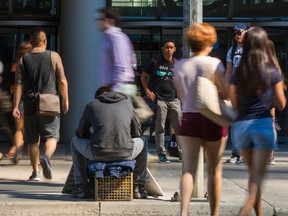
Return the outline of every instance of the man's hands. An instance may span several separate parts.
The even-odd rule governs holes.
[[[67,114],[67,113],[69,109],[69,104],[68,99],[66,100],[62,100],[62,105],[63,113],[66,114]]]
[[[153,93],[155,92],[153,92],[148,89],[147,88],[146,95],[150,101],[155,101],[156,97],[157,96]]]

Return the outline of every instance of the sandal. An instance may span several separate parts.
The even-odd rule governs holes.
[[[22,146],[18,148],[16,148],[16,150],[13,156],[12,161],[15,165],[18,164],[19,160],[22,158],[23,152],[23,147]]]
[[[15,153],[16,149],[17,149],[15,145],[14,145],[10,148],[9,152],[4,155],[5,157],[9,157],[7,158],[13,157],[13,156]]]

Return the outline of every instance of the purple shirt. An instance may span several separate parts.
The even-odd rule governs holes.
[[[124,33],[123,33],[121,29],[116,27],[112,27],[107,30],[104,33],[103,53],[102,58],[100,71],[101,75],[100,81],[101,85],[112,85],[112,89],[118,88],[116,86],[116,84],[119,88],[119,85],[126,84],[134,81],[135,76],[133,68],[136,64],[136,59],[134,49],[132,44],[128,36]]]

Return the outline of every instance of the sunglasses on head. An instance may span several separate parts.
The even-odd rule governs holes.
[[[238,35],[239,37],[241,35],[243,31],[236,31],[232,33],[234,38],[236,36]]]

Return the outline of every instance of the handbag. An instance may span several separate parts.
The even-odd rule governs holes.
[[[46,93],[40,94],[42,93],[36,93],[32,80],[25,68],[24,71],[26,74],[31,85],[34,95],[35,98],[37,98],[36,105],[37,103],[36,111],[38,116],[53,116],[60,115],[61,112],[60,107],[60,100],[59,95],[55,94]],[[24,63],[24,58],[23,60],[23,65]]]
[[[60,99],[58,95],[50,94],[38,94],[37,103],[38,107],[37,108],[37,115],[42,116],[53,116],[58,115],[61,113],[60,108]]]
[[[237,112],[232,108],[232,103],[228,100],[224,100],[219,97],[218,91],[216,85],[210,80],[206,78],[198,76],[197,81],[197,94],[195,104],[195,108],[203,115],[215,123],[221,126],[229,126],[233,123],[237,116]]]

